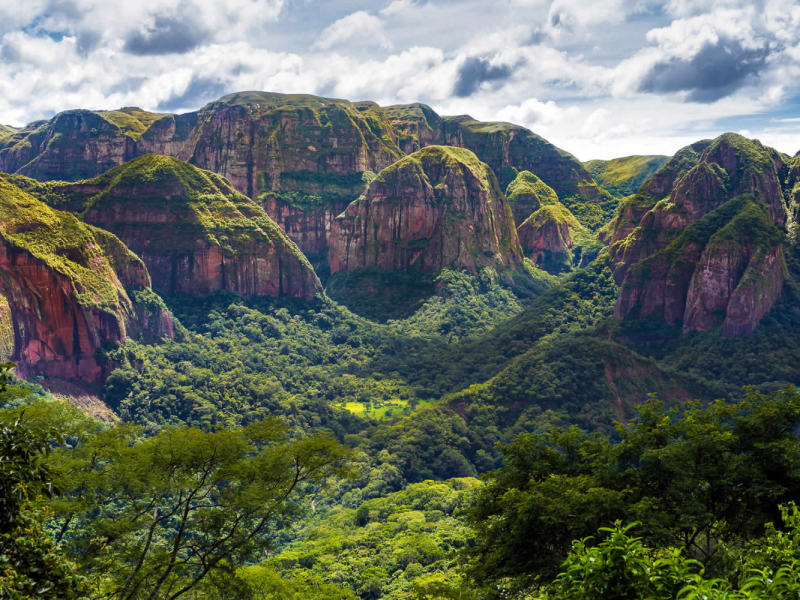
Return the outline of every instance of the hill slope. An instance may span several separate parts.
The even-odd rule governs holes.
[[[144,264],[113,235],[81,222],[71,214],[54,210],[0,177],[0,355],[18,363],[20,372],[26,376],[38,374],[103,383],[106,367],[94,354],[101,346],[141,335],[157,339],[164,335],[171,337],[173,329],[171,318],[159,300],[149,293],[150,278]]]
[[[223,178],[171,157],[147,155],[116,168],[97,178],[72,184],[60,182],[39,183],[28,178],[12,177],[17,183],[53,206],[74,212],[85,221],[113,232],[142,257],[151,272],[155,288],[164,291],[201,295],[220,290],[231,290],[244,296],[265,295],[310,298],[321,289],[311,266],[298,249],[256,203],[239,193]]]
[[[599,185],[616,197],[622,198],[635,193],[641,185],[663,166],[671,158],[667,156],[640,156],[636,155],[610,160],[592,160],[584,163],[585,167]]]

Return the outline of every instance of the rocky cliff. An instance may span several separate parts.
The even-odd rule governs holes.
[[[401,147],[410,149],[433,144],[448,145],[469,149],[493,169],[502,187],[509,185],[520,171],[530,171],[555,191],[561,201],[585,226],[595,229],[605,224],[613,215],[617,202],[609,193],[599,187],[585,167],[572,155],[558,148],[526,128],[508,123],[478,121],[469,116],[440,117],[426,105],[415,104],[387,107],[384,111],[397,133]]]
[[[548,184],[584,224],[595,229],[609,220],[616,202],[598,186],[578,160],[524,128],[505,123],[482,123],[467,117],[441,117],[424,104],[382,108],[372,102],[356,102],[303,95],[287,95],[258,92],[246,92],[228,95],[196,112],[179,115],[162,115],[131,108],[114,111],[66,111],[49,121],[33,123],[18,131],[0,132],[0,170],[44,180],[77,181],[96,177],[113,167],[149,153],[169,155],[226,177],[238,191],[258,201],[306,254],[325,255],[333,219],[363,192],[364,180],[407,154],[431,145],[450,145],[470,149],[492,168],[505,188],[521,170],[531,171]]]
[[[0,135],[0,171],[25,175],[41,181],[57,180],[76,181],[96,176],[135,157],[136,153],[136,142],[149,126],[164,115],[146,112],[136,108],[128,108],[115,111],[70,110],[59,114],[49,121],[34,122],[5,136]]]
[[[786,180],[788,158],[772,149],[734,134],[727,134],[711,142],[704,141],[682,150],[622,205],[618,215],[607,233],[615,277],[622,287],[614,314],[618,317],[657,318],[671,325],[682,325],[684,331],[710,329],[722,324],[724,335],[731,337],[751,332],[780,296],[786,270],[782,245],[787,217],[787,209],[781,182]]]
[[[84,221],[113,232],[141,257],[151,273],[154,287],[161,291],[203,295],[219,290],[231,290],[244,296],[263,295],[312,298],[321,288],[311,266],[299,250],[256,203],[239,193],[224,178],[171,157],[147,155],[120,166],[97,178],[72,184],[60,182],[39,183],[29,179],[13,178],[20,186],[53,206],[76,213]]]
[[[474,272],[485,266],[500,268],[518,265],[522,257],[511,211],[492,171],[471,152],[463,149],[440,146],[431,146],[407,156],[379,173],[362,196],[349,205],[344,213],[335,219],[330,245],[329,261],[332,273],[374,266],[388,271],[412,268],[422,271],[438,271],[448,266]]]
[[[0,342],[1,358],[16,361],[22,376],[44,375],[102,383],[106,366],[97,359],[96,353],[103,345],[141,336],[156,338],[173,335],[172,320],[161,302],[140,302],[139,297],[148,295],[150,279],[145,265],[114,236],[81,222],[74,215],[54,210],[0,177]]]
[[[560,202],[556,193],[535,175],[527,171],[521,171],[506,189],[506,196],[512,211],[521,247],[525,255],[541,268],[553,274],[569,270],[573,265],[572,249],[576,246],[573,231],[578,230],[584,233],[588,233],[569,210]]]

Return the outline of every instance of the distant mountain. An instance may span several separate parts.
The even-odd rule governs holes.
[[[142,258],[152,274],[154,287],[159,291],[203,295],[220,290],[229,290],[244,296],[265,295],[310,298],[322,289],[311,266],[296,246],[256,203],[235,190],[224,178],[171,157],[150,154],[117,167],[97,178],[77,183],[54,182],[42,183],[20,176],[10,176],[10,180],[52,206],[73,212],[85,221],[114,233]]]
[[[596,182],[615,197],[622,198],[635,193],[639,187],[661,168],[671,157],[658,155],[654,156],[631,156],[609,160],[593,160],[583,163]]]
[[[619,318],[655,319],[684,329],[705,331],[721,325],[726,338],[751,333],[781,295],[787,270],[784,253],[785,225],[797,207],[786,189],[790,205],[784,195],[791,158],[756,141],[734,134],[726,134],[712,141],[702,141],[681,150],[632,196],[622,204],[618,216],[603,234],[608,238],[615,277],[622,287],[614,314]]]
[[[560,200],[585,226],[595,230],[612,218],[617,201],[601,188],[578,160],[526,129],[509,123],[482,123],[467,116],[441,117],[428,107],[420,104],[383,108],[371,102],[355,102],[304,95],[286,95],[261,92],[245,92],[227,95],[195,112],[179,115],[163,115],[130,108],[113,111],[71,110],[0,136],[0,171],[25,175],[41,181],[59,180],[73,182],[97,177],[110,169],[149,153],[173,156],[226,177],[237,190],[259,202],[316,265],[325,261],[332,222],[364,190],[364,180],[410,153],[431,145],[447,145],[468,148],[493,169],[503,189],[523,170],[531,171],[557,192]]]
[[[103,345],[141,336],[152,339],[173,335],[172,319],[163,304],[150,290],[150,278],[144,263],[113,235],[81,222],[74,215],[52,209],[0,177],[0,338],[0,358],[16,362],[22,375],[45,375],[103,383],[107,367],[95,354]]]

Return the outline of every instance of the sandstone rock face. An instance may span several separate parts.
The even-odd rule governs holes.
[[[568,269],[572,262],[571,251],[575,244],[572,233],[575,229],[583,229],[575,217],[562,205],[545,205],[531,215],[517,229],[519,240],[524,253],[539,267],[550,272],[560,272]]]
[[[536,176],[528,171],[521,171],[506,189],[507,199],[512,211],[521,247],[525,255],[541,268],[553,273],[561,272],[570,268],[572,264],[572,249],[575,245],[572,233],[575,229],[583,231],[583,227],[569,210],[561,204],[556,193]]]
[[[322,288],[311,266],[298,249],[256,203],[239,193],[223,178],[171,157],[147,155],[110,171],[99,178],[73,184],[54,183],[46,184],[20,180],[19,184],[52,204],[76,213],[85,221],[114,233],[142,258],[150,271],[154,287],[159,291],[203,295],[220,290],[230,290],[245,296],[285,296],[311,298]]]
[[[530,170],[552,187],[566,205],[605,202],[611,199],[594,181],[578,160],[524,128],[504,123],[482,123],[467,117],[441,117],[424,104],[382,108],[373,103],[258,92],[245,92],[226,96],[196,112],[179,115],[159,115],[135,109],[112,111],[68,111],[47,122],[34,123],[19,131],[10,130],[0,135],[0,171],[26,175],[42,181],[58,180],[74,182],[99,176],[109,169],[149,153],[170,155],[226,177],[234,187],[266,208],[271,218],[307,253],[325,255],[333,218],[364,191],[363,175],[378,172],[407,154],[432,145],[451,145],[470,149],[493,168],[504,188],[521,171]],[[607,207],[595,210],[598,214],[608,212]]]
[[[506,189],[506,195],[514,217],[515,224],[517,228],[535,212],[545,205],[561,205],[554,190],[535,175],[528,171],[521,171]]]
[[[95,352],[104,345],[142,335],[156,338],[173,333],[171,318],[162,305],[155,312],[130,297],[124,286],[148,290],[150,279],[144,264],[114,236],[82,223],[72,215],[54,210],[0,178],[0,297],[0,349],[6,358],[16,362],[21,376],[44,375],[103,383],[105,365],[98,362]],[[149,322],[139,321],[138,314],[150,316]]]
[[[520,171],[528,171],[534,174],[555,191],[562,202],[569,206],[571,202],[584,202],[597,203],[609,200],[610,196],[599,188],[589,172],[575,157],[561,150],[527,129],[510,123],[480,122],[467,115],[451,117],[439,117],[430,107],[420,104],[387,107],[384,111],[398,133],[399,145],[406,151],[432,145],[448,145],[469,149],[493,169],[502,187],[509,185]]]
[[[44,181],[55,179],[73,181],[95,176],[121,164],[132,156],[133,140],[124,134],[121,129],[92,111],[84,110],[71,110],[59,114],[50,121],[35,122],[13,134],[0,140],[0,171],[25,175]]]
[[[710,142],[701,142],[683,150],[623,205],[611,229],[609,250],[615,265],[614,272],[621,288],[615,312],[618,318],[629,316],[659,318],[671,325],[681,325],[684,331],[696,330],[703,331],[722,325],[724,335],[729,337],[751,333],[781,294],[786,268],[782,248],[787,212],[781,181],[787,169],[787,157],[754,141],[730,133]],[[702,152],[694,165],[689,167],[690,160],[702,147]],[[668,197],[658,198],[669,187]]]
[[[368,267],[378,267],[385,270],[417,269],[423,271],[438,271],[448,266],[475,272],[484,265],[499,268],[515,266],[523,259],[511,212],[491,170],[470,152],[462,149],[434,146],[412,154],[384,170],[371,183],[363,196],[349,205],[345,212],[335,220],[331,239],[329,259],[332,273]]]

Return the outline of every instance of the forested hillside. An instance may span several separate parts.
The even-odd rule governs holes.
[[[139,111],[67,111],[49,121],[0,132],[0,190],[0,354],[0,415],[0,598],[299,599],[791,598],[798,595],[800,418],[800,258],[795,234],[800,160],[733,133],[689,145],[672,157],[635,157],[585,165],[522,126],[440,116],[423,104],[381,107],[373,103],[252,92],[227,96],[195,113],[176,115]],[[88,406],[105,417],[101,422],[79,410]]]

